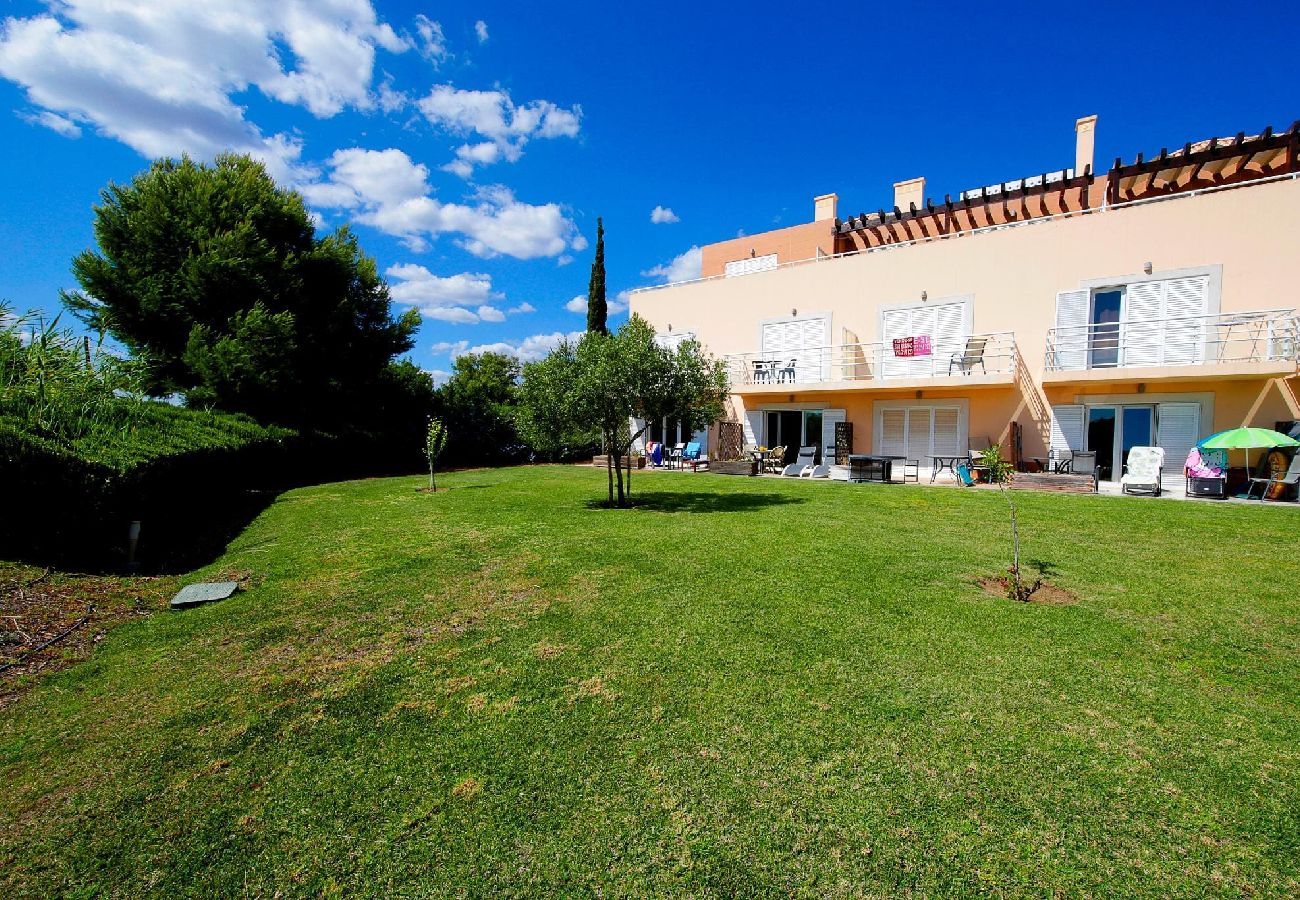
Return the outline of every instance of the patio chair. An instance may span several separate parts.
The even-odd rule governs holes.
[[[680,463],[683,467],[686,462],[691,463],[693,472],[697,470],[702,458],[701,444],[698,442],[690,442],[685,445],[680,455]]]
[[[1147,493],[1158,497],[1161,493],[1161,477],[1164,458],[1164,450],[1158,447],[1142,446],[1135,446],[1130,449],[1120,482],[1122,493]]]
[[[1251,476],[1246,495],[1249,500],[1256,484],[1262,485],[1260,499],[1261,503],[1265,500],[1268,494],[1275,485],[1283,485],[1289,487],[1300,485],[1300,452],[1297,452],[1292,458],[1285,474],[1280,477],[1272,476],[1265,478]]]
[[[825,461],[825,456],[822,463],[808,466],[800,473],[800,477],[810,478],[811,479],[830,478],[831,474],[831,464]]]
[[[903,483],[905,484],[909,481],[914,482],[919,484],[919,459],[905,459],[903,465]]]
[[[792,383],[796,381],[796,373],[797,359],[790,359],[788,365],[780,368],[778,374],[778,383],[784,383],[788,381]]]
[[[767,455],[764,461],[763,472],[773,474],[780,472],[784,464],[785,447],[783,445],[771,448],[767,451]]]
[[[1091,475],[1093,479],[1094,494],[1099,491],[1099,475],[1098,456],[1095,451],[1072,451],[1070,459],[1060,471],[1071,474],[1082,475]]]
[[[796,477],[802,474],[806,468],[811,468],[814,464],[816,449],[814,446],[800,447],[796,461],[786,466],[782,471],[782,476]]]
[[[952,375],[955,367],[960,374],[969,375],[973,374],[974,367],[978,365],[985,374],[987,374],[984,357],[986,348],[989,338],[984,336],[972,336],[967,338],[965,348],[960,351],[953,352],[950,357],[948,374]]]
[[[968,447],[968,453],[969,461],[972,466],[979,464],[983,452],[993,445],[990,437],[974,437],[970,439]]]
[[[752,379],[754,384],[769,383],[772,379],[772,372],[766,360],[753,360],[753,368]]]
[[[668,461],[668,468],[673,468],[675,463],[677,468],[681,468],[682,464],[682,454],[686,447],[685,443],[679,442],[672,447],[667,453]]]
[[[1059,449],[1049,449],[1047,460],[1047,471],[1051,474],[1061,474],[1069,472],[1072,455],[1075,451]]]

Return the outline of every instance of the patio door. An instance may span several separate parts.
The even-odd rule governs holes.
[[[889,308],[881,310],[880,331],[882,343],[880,373],[883,378],[913,377],[917,378],[948,374],[948,361],[952,353],[963,349],[970,330],[970,317],[967,301],[960,301],[899,308]],[[913,356],[895,356],[893,341],[908,338],[926,338],[929,344],[928,352],[923,352],[914,341],[912,345]]]
[[[833,421],[844,421],[844,414],[842,410],[811,409],[807,410],[766,410],[765,446],[785,446],[785,463],[794,462],[797,458],[800,447],[810,446],[815,448],[815,461],[819,464],[822,460],[825,437],[826,419],[832,419],[831,427],[833,436]]]
[[[965,452],[966,441],[962,429],[962,416],[960,407],[919,405],[882,408],[878,411],[876,447],[878,454],[916,459],[922,469],[930,468],[933,456],[956,456]]]
[[[1156,407],[1152,405],[1131,405],[1109,406],[1091,406],[1087,408],[1086,449],[1097,453],[1097,463],[1102,481],[1119,481],[1129,452],[1134,446],[1155,446]]]

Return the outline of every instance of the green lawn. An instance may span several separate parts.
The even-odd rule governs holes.
[[[418,477],[334,484],[286,493],[195,580],[231,569],[253,571],[252,588],[219,605],[137,620],[112,631],[88,661],[43,679],[0,715],[0,895],[503,895],[534,894],[800,896],[1294,895],[1300,891],[1300,510],[1020,493],[1025,551],[1079,598],[1073,605],[1018,604],[980,592],[971,579],[1005,569],[1008,552],[1006,506],[995,492],[647,474],[633,485],[645,506],[629,511],[599,510],[604,471],[549,467],[451,474],[446,494],[418,494]]]

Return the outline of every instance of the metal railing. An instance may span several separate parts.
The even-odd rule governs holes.
[[[1300,320],[1292,309],[1263,310],[1050,328],[1046,336],[1045,364],[1047,371],[1070,371],[1147,366],[1209,365],[1234,362],[1258,362],[1271,360],[1296,361],[1300,358]]]
[[[920,341],[912,340],[912,356],[899,355],[908,351],[905,347],[896,349],[892,341],[869,342],[787,350],[727,355],[726,359],[732,386],[804,385],[848,381],[883,381],[909,379],[951,378],[955,381],[974,376],[991,375],[1010,375],[1015,371],[1017,355],[1013,332],[999,332],[972,336],[949,342],[934,342],[926,353]]]

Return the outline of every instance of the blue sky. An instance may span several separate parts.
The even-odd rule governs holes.
[[[0,141],[6,164],[0,167],[0,297],[17,307],[56,310],[58,289],[73,287],[68,260],[92,242],[90,206],[108,180],[126,181],[156,155],[209,155],[228,146],[264,157],[279,180],[302,190],[326,227],[351,220],[399,299],[426,313],[413,359],[432,372],[447,371],[454,353],[490,346],[538,356],[560,335],[580,329],[597,215],[605,217],[610,294],[691,272],[693,246],[811,219],[813,195],[835,190],[845,215],[889,204],[894,181],[925,175],[932,196],[1072,165],[1075,117],[1097,113],[1097,164],[1213,136],[1287,127],[1300,113],[1300,62],[1293,50],[1300,8],[1276,7],[1265,20],[1209,5],[1090,4],[1086,16],[1031,4],[860,4],[810,11],[785,4],[457,3],[411,4],[378,0],[229,0],[218,5],[152,0],[124,13],[120,0],[7,1],[0,5]]]

